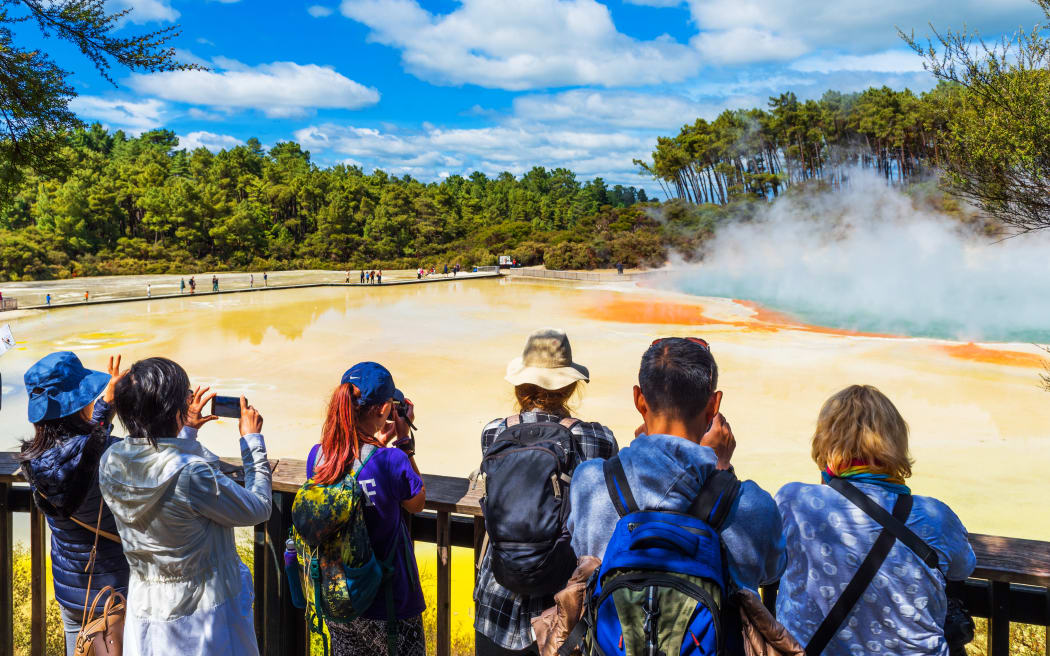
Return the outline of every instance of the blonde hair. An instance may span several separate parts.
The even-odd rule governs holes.
[[[573,407],[578,399],[573,399],[578,393],[581,387],[578,380],[569,385],[555,390],[548,390],[533,384],[523,384],[515,386],[514,390],[518,412],[534,411],[538,410],[566,418],[571,416]]]
[[[872,385],[852,385],[835,394],[826,401],[821,409],[812,442],[812,458],[822,470],[828,469],[835,473],[851,466],[854,461],[860,461],[871,467],[874,472],[901,478],[910,478],[912,461],[908,444],[908,425],[888,397]]]

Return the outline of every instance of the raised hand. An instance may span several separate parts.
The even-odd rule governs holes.
[[[115,397],[115,387],[118,382],[128,371],[120,371],[121,357],[123,357],[119,354],[114,357],[110,355],[107,371],[110,375],[110,379],[104,390],[102,400],[108,404],[112,404]]]
[[[730,469],[731,461],[736,445],[736,441],[728,422],[722,414],[718,413],[714,417],[710,427],[700,440],[700,445],[712,448],[715,452],[718,458],[717,468],[721,470]]]
[[[247,399],[242,395],[240,399],[240,411],[239,428],[241,436],[261,433],[263,422],[263,417],[253,406],[249,405]]]
[[[219,418],[215,415],[203,416],[203,409],[216,395],[216,393],[208,393],[210,388],[197,386],[192,393],[190,401],[185,425],[194,429],[198,429],[206,423]]]

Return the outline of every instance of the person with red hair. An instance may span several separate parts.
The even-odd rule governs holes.
[[[425,504],[424,484],[414,460],[414,438],[411,433],[415,407],[395,386],[392,376],[386,368],[374,362],[361,362],[346,371],[330,400],[320,442],[312,448],[307,459],[307,476],[323,486],[335,483],[348,476],[357,460],[363,462],[356,481],[367,498],[364,517],[376,559],[386,560],[392,556],[392,574],[386,585],[392,585],[397,625],[397,656],[426,656],[422,617],[425,606],[411,539],[408,534],[407,513],[421,513]],[[385,595],[380,594],[373,605],[361,617],[346,624],[331,622],[328,626],[335,656],[370,656],[387,652],[388,621]]]

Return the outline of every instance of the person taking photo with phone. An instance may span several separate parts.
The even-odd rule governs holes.
[[[116,383],[114,406],[130,437],[112,446],[100,459],[99,486],[114,515],[131,570],[122,650],[125,656],[173,654],[259,654],[253,619],[253,590],[251,574],[238,556],[233,527],[256,525],[270,518],[271,511],[271,475],[262,433],[263,417],[241,396],[239,426],[244,475],[243,488],[219,470],[219,458],[197,441],[197,430],[218,417],[201,413],[213,396],[206,387],[193,389],[184,368],[166,358],[150,358],[136,362]]]
[[[104,451],[120,439],[110,435],[114,387],[119,379],[120,355],[110,359],[107,373],[85,369],[76,355],[70,352],[57,352],[44,357],[27,370],[23,379],[29,396],[28,417],[34,428],[34,437],[21,443],[21,451],[17,458],[33,493],[34,501],[47,520],[51,533],[51,558],[55,597],[59,604],[65,635],[65,654],[72,656],[89,598],[104,587],[111,586],[122,595],[127,593],[129,571],[111,512],[102,500],[98,484],[99,460]],[[100,535],[93,564],[89,556],[97,535]]]

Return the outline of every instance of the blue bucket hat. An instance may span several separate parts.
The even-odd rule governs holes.
[[[383,404],[401,394],[396,388],[391,373],[383,366],[374,362],[363,362],[355,365],[346,371],[341,378],[340,384],[350,383],[361,391],[360,405],[376,405]],[[403,399],[403,394],[399,397]]]
[[[77,412],[98,398],[110,380],[110,374],[85,368],[73,352],[63,351],[47,355],[29,368],[24,375],[25,387],[29,398],[28,407],[28,418],[31,423],[68,416]]]

